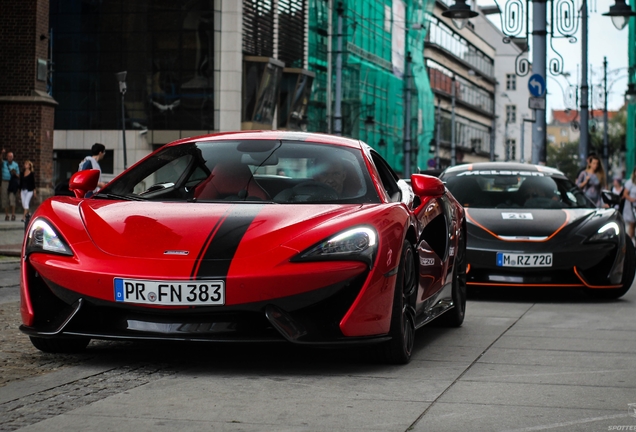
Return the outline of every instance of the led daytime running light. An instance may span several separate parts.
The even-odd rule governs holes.
[[[296,262],[303,261],[355,260],[365,262],[371,267],[375,259],[375,255],[377,251],[378,239],[377,234],[373,228],[361,226],[342,232],[315,245],[291,260]]]
[[[327,253],[342,253],[361,252],[376,245],[376,235],[374,231],[368,228],[356,228],[356,229],[344,232],[330,239],[321,245],[324,252]]]
[[[64,242],[52,227],[43,219],[38,219],[31,225],[29,229],[27,245],[29,252],[38,251],[46,251],[68,255],[72,255],[72,254]]]
[[[598,234],[601,234],[608,230],[612,229],[615,231],[615,235],[619,235],[620,231],[618,224],[615,222],[610,222],[605,225],[598,230]]]
[[[609,240],[614,241],[618,238],[620,231],[619,225],[615,222],[609,222],[602,226],[590,239],[590,241],[607,241]]]

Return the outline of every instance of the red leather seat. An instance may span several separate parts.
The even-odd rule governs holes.
[[[205,200],[236,199],[243,200],[256,198],[262,200],[270,200],[269,194],[256,183],[248,166],[243,164],[238,163],[230,164],[221,162],[215,166],[210,176],[195,188],[194,198]]]

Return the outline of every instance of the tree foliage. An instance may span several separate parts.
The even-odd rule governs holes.
[[[610,170],[612,166],[620,166],[626,147],[626,129],[627,113],[624,106],[608,122],[608,152],[610,163],[610,167],[605,167],[606,172]],[[591,128],[590,135],[590,151],[596,152],[602,159],[603,151],[603,139],[604,129],[602,120],[597,128]]]
[[[611,175],[617,174],[611,172],[611,167],[616,167],[621,166],[621,162],[624,158],[626,135],[626,124],[627,116],[626,109],[622,108],[608,122],[608,152],[610,163],[610,169],[604,166],[607,176],[611,181]],[[548,145],[547,152],[547,164],[560,170],[570,179],[575,180],[580,169],[578,151],[579,141],[575,141],[563,144],[560,148],[554,145]],[[604,128],[602,120],[597,126],[590,128],[590,153],[596,153],[602,160],[603,150],[603,140]]]
[[[558,169],[563,172],[566,176],[572,180],[575,180],[579,170],[578,141],[573,142],[569,142],[560,147],[553,145],[548,145],[547,152],[547,165]]]

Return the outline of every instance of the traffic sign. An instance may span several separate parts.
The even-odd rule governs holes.
[[[545,110],[546,106],[546,102],[545,98],[537,97],[530,97],[528,101],[529,102],[528,106],[530,109],[534,109]]]
[[[537,98],[545,95],[546,89],[546,83],[544,78],[539,74],[533,74],[528,81],[528,88],[532,96]]]

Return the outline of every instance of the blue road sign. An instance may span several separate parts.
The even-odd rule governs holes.
[[[532,74],[528,81],[528,87],[530,94],[534,97],[543,97],[546,91],[546,86],[545,79],[539,74]]]

